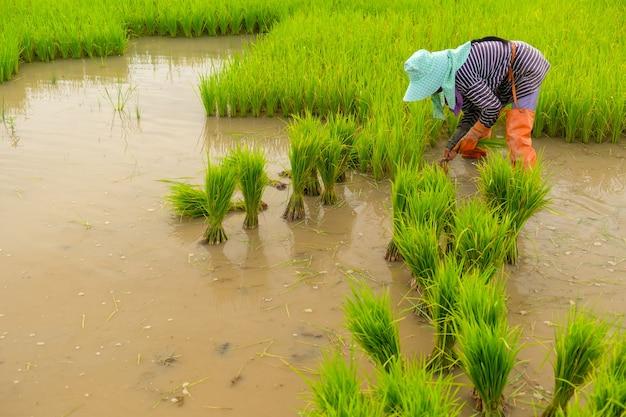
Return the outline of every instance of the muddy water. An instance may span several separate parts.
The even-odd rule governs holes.
[[[0,408],[1,416],[292,416],[305,405],[305,376],[319,364],[321,348],[345,339],[341,306],[351,279],[364,279],[373,286],[389,285],[399,313],[407,317],[400,323],[403,348],[410,356],[431,350],[431,329],[404,311],[408,274],[401,266],[386,264],[382,258],[389,236],[389,187],[356,175],[340,188],[344,203],[335,209],[320,208],[315,200],[307,201],[310,221],[292,226],[279,219],[288,195],[271,187],[264,194],[270,208],[261,215],[259,231],[242,231],[243,214],[232,214],[224,224],[230,240],[220,248],[199,245],[203,221],[179,221],[164,202],[168,185],[158,180],[180,178],[199,183],[207,157],[216,158],[234,144],[243,142],[265,147],[271,177],[287,166],[284,120],[206,120],[196,90],[199,74],[219,70],[224,58],[248,41],[240,38],[191,40],[145,39],[132,43],[126,57],[26,65],[17,79],[0,86],[5,112],[0,144]],[[623,146],[579,146],[546,139],[536,143],[543,150],[553,187],[553,206],[530,221],[520,241],[521,263],[508,271],[511,321],[523,327],[525,347],[520,358],[529,361],[514,372],[513,416],[530,415],[532,406],[552,386],[548,352],[554,327],[571,303],[584,304],[624,321],[626,290],[626,151]],[[456,160],[451,170],[464,194],[473,192],[474,167],[466,161]]]

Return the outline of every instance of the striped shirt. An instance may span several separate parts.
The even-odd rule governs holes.
[[[488,128],[494,125],[502,108],[512,102],[511,84],[508,78],[508,71],[511,55],[511,45],[496,41],[473,42],[467,61],[458,70],[455,77],[456,88],[463,98],[461,125],[470,127],[478,120]],[[518,98],[527,96],[538,90],[550,66],[539,50],[526,43],[519,41],[512,41],[517,45],[515,59],[513,65],[513,73]]]

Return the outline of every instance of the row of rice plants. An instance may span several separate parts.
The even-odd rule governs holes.
[[[617,141],[623,134],[625,93],[619,61],[612,58],[616,52],[623,55],[623,36],[617,37],[606,27],[621,27],[619,20],[624,18],[624,9],[611,2],[590,2],[581,7],[570,5],[548,8],[540,15],[535,13],[539,3],[532,1],[521,4],[515,14],[507,13],[506,5],[487,2],[482,6],[501,16],[497,21],[476,16],[473,25],[465,25],[462,21],[480,13],[481,4],[425,2],[418,9],[409,8],[399,13],[397,8],[375,14],[354,13],[343,9],[332,11],[322,7],[315,13],[305,9],[277,25],[272,32],[243,55],[235,58],[228,69],[220,74],[205,78],[200,86],[207,114],[238,116],[282,113],[286,115],[308,111],[321,116],[338,111],[356,114],[362,120],[381,117],[379,102],[400,101],[407,83],[401,64],[413,51],[422,47],[434,50],[458,45],[470,39],[490,34],[516,39],[518,35],[544,52],[553,67],[545,81],[537,111],[536,133],[544,132],[554,136],[564,136],[569,140]],[[590,25],[597,29],[592,37],[588,35],[589,26],[584,9],[597,7],[600,3],[610,12],[594,18]],[[568,33],[567,41],[586,53],[573,54],[571,48],[563,48],[563,32]],[[456,31],[444,31],[440,27],[458,27]],[[576,21],[586,22],[578,28]]]
[[[364,388],[358,377],[352,350],[346,359],[338,350],[324,355],[318,378],[309,381],[312,394],[311,403],[302,415],[311,416],[394,416],[405,415],[458,416],[462,408],[457,396],[459,385],[450,371],[459,364],[474,387],[477,408],[482,416],[506,416],[506,401],[504,394],[510,373],[517,363],[520,329],[508,327],[504,284],[491,281],[476,271],[466,272],[455,258],[449,256],[438,270],[429,294],[433,323],[436,333],[433,353],[428,360],[407,358],[402,355],[398,328],[387,290],[378,296],[363,283],[353,286],[352,295],[345,302],[346,327],[350,330],[354,341],[368,356],[376,368],[376,383]],[[543,416],[582,416],[621,416],[625,412],[626,384],[626,334],[619,331],[608,341],[606,337],[609,326],[589,313],[572,307],[567,324],[556,333],[555,388],[553,400],[544,411]],[[574,393],[591,380],[595,383],[586,405],[568,404]]]

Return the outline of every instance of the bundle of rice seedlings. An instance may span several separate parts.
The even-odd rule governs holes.
[[[457,209],[452,229],[453,239],[453,250],[459,260],[462,260],[467,270],[476,269],[480,271],[497,270],[503,265],[505,257],[509,249],[510,241],[508,235],[510,227],[510,220],[506,217],[500,217],[482,201],[477,199],[472,199]]]
[[[603,416],[622,416],[626,415],[626,333],[620,333],[614,337],[610,345],[612,347],[605,361],[599,367],[594,379],[594,388],[590,396],[587,407]]]
[[[424,296],[432,284],[440,258],[441,251],[439,246],[439,242],[436,225],[429,223],[408,224],[404,223],[398,230],[395,240],[398,250],[404,261],[410,270],[417,286]]]
[[[312,175],[317,159],[319,151],[319,143],[318,139],[319,129],[319,122],[310,116],[300,118],[296,118],[289,128],[290,145],[289,156],[291,167],[291,175],[292,193],[285,211],[282,217],[290,221],[296,221],[305,218],[304,199],[304,190],[307,183]]]
[[[231,159],[237,172],[239,187],[244,198],[245,212],[244,228],[251,229],[258,227],[258,214],[261,210],[262,203],[261,198],[265,187],[269,182],[268,178],[265,171],[265,157],[261,151],[241,148],[237,148],[229,154],[228,159]]]
[[[228,239],[222,225],[223,219],[230,209],[231,205],[231,199],[235,190],[237,182],[237,172],[229,164],[219,165],[213,165],[209,163],[207,167],[205,178],[205,190],[207,198],[205,201],[205,205],[207,228],[205,234],[206,242],[211,245],[220,244]]]
[[[493,152],[478,166],[479,174],[478,188],[489,206],[496,211],[500,218],[509,218],[511,225],[509,235],[510,244],[506,259],[509,263],[515,263],[518,255],[517,240],[519,234],[529,218],[547,205],[549,201],[547,197],[551,189],[542,178],[542,171],[540,162],[534,168],[525,169],[521,163],[513,166],[497,152]]]
[[[567,403],[574,393],[576,388],[581,386],[588,378],[596,365],[604,350],[605,343],[604,339],[608,331],[608,325],[587,312],[579,311],[573,306],[569,314],[567,325],[556,332],[555,350],[556,360],[554,365],[555,385],[552,401],[541,416],[546,417],[551,417],[556,415],[557,410],[566,408]]]
[[[415,190],[416,185],[418,181],[418,176],[416,171],[408,169],[399,169],[393,181],[391,192],[392,212],[392,224],[393,222],[392,238],[389,242],[385,256],[386,260],[392,262],[401,260],[396,241],[396,237],[401,226],[405,221],[404,219],[408,205],[408,201]]]
[[[507,311],[505,290],[501,280],[491,280],[491,271],[483,272],[474,271],[464,274],[460,284],[455,315],[459,319],[469,321],[489,327],[494,328],[507,321]]]
[[[456,322],[457,328],[458,356],[464,371],[472,383],[480,401],[478,408],[485,417],[497,417],[504,416],[504,403],[503,392],[508,380],[509,375],[516,362],[516,357],[519,350],[518,343],[520,333],[516,330],[510,330],[505,322],[494,327],[460,317]]]
[[[452,378],[448,376],[435,376],[427,370],[424,363],[418,362],[394,361],[386,371],[379,370],[377,380],[377,386],[373,395],[384,405],[384,409],[387,415],[398,416],[409,416],[450,417],[459,416],[461,408],[457,398],[457,389]]]
[[[339,183],[344,182],[346,178],[346,173],[347,169],[352,169],[357,168],[359,163],[358,158],[358,154],[354,146],[356,136],[358,127],[355,117],[351,115],[332,114],[328,119],[327,123],[332,137],[338,138],[344,146],[342,158],[345,162],[342,167],[342,169],[338,176],[337,181]]]
[[[422,210],[421,213],[415,213],[425,221],[432,221],[437,225],[438,233],[442,233],[450,230],[453,222],[456,205],[456,190],[454,185],[443,169],[436,164],[430,164],[422,167],[420,172],[418,190],[425,195],[421,198],[426,200],[431,210]]]
[[[313,395],[312,401],[314,409],[322,415],[326,415],[346,406],[346,404],[362,396],[354,362],[351,355],[347,363],[340,352],[335,351],[331,353],[325,353],[319,369],[319,379],[308,381]]]
[[[322,179],[324,186],[321,196],[322,205],[333,205],[337,203],[338,199],[335,189],[335,185],[339,176],[344,170],[344,146],[338,138],[329,135],[323,143],[322,141],[318,161],[318,170]]]
[[[181,217],[190,217],[195,218],[208,216],[205,209],[206,203],[206,192],[198,187],[189,184],[178,182],[170,184],[170,194],[166,197],[167,201],[171,204],[176,214]]]
[[[313,167],[310,172],[306,179],[304,187],[304,195],[306,196],[313,197],[320,196],[322,190],[318,175],[318,171],[316,167]]]
[[[400,359],[400,352],[399,331],[391,309],[388,291],[384,291],[380,296],[376,296],[370,288],[364,285],[360,285],[352,287],[352,297],[348,298],[343,306],[347,322],[346,326],[359,346],[370,356],[374,363],[386,369],[390,367],[393,362]]]
[[[456,362],[456,356],[453,349],[455,344],[455,314],[457,307],[463,268],[455,258],[449,256],[439,265],[433,278],[433,282],[427,293],[427,303],[429,307],[431,322],[435,330],[435,346],[429,362],[429,369],[439,373],[450,371]]]

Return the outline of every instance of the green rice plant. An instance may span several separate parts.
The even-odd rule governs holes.
[[[206,211],[206,204],[207,196],[205,190],[199,188],[189,184],[178,182],[176,182],[170,185],[170,193],[166,198],[167,200],[172,206],[176,215],[182,217],[189,217],[193,218],[204,217],[208,217],[208,213]]]
[[[330,131],[331,136],[338,138],[344,146],[342,158],[345,162],[339,175],[337,182],[344,182],[346,178],[346,173],[348,169],[355,169],[359,166],[358,155],[354,147],[358,131],[358,125],[355,117],[353,115],[331,114],[327,121]]]
[[[413,224],[408,224],[404,223],[398,230],[395,240],[399,253],[411,272],[419,291],[425,296],[433,282],[441,256],[441,251],[436,227],[433,223]]]
[[[258,215],[261,210],[262,202],[262,197],[264,189],[269,182],[265,169],[265,157],[261,151],[242,148],[237,148],[226,157],[232,160],[236,169],[239,186],[244,199],[246,215],[244,221],[244,228],[249,229],[253,229],[258,227]]]
[[[508,217],[500,217],[482,201],[477,199],[471,199],[456,210],[452,232],[453,237],[452,250],[463,263],[468,270],[475,269],[480,271],[497,270],[502,266],[510,245],[509,232],[511,226]]]
[[[207,167],[205,178],[205,190],[207,197],[205,204],[207,228],[205,234],[206,242],[211,245],[219,244],[227,240],[227,236],[223,228],[222,223],[231,206],[231,200],[237,184],[237,172],[230,164],[216,165],[209,163]]]
[[[519,336],[519,330],[510,330],[505,322],[495,327],[461,317],[456,321],[457,327],[458,357],[465,373],[472,383],[480,401],[479,409],[485,417],[497,417],[504,416],[504,399],[503,394],[509,375],[515,364],[519,348],[518,344]]]
[[[365,284],[352,286],[352,295],[344,304],[344,311],[347,322],[346,326],[359,346],[368,354],[374,363],[387,369],[396,361],[400,359],[400,344],[398,327],[392,313],[388,290],[377,296]]]
[[[338,199],[335,189],[335,185],[342,172],[345,172],[345,161],[346,156],[344,152],[345,147],[338,137],[328,134],[320,144],[321,148],[317,162],[317,168],[321,176],[324,187],[321,196],[322,205],[333,205],[337,203]]]
[[[556,332],[555,350],[556,358],[554,365],[555,385],[552,401],[541,416],[546,417],[551,417],[556,415],[557,410],[566,408],[568,402],[574,393],[576,388],[581,386],[589,377],[605,349],[605,338],[609,325],[587,312],[579,310],[573,306],[569,313],[568,322],[566,326]]]
[[[451,376],[434,376],[422,362],[395,361],[385,370],[378,370],[377,385],[374,392],[374,397],[384,405],[386,415],[395,416],[418,416],[441,417],[454,417],[460,414],[461,406],[457,398],[458,387],[457,389]]]
[[[323,353],[325,354],[319,369],[319,379],[309,381],[309,385],[313,395],[312,402],[315,410],[321,415],[325,415],[341,408],[351,401],[362,396],[354,362],[351,355],[347,363],[341,353],[337,351]]]
[[[505,290],[502,281],[491,279],[492,275],[491,271],[481,272],[474,270],[467,273],[463,274],[459,289],[457,306],[455,313],[457,319],[471,322],[491,328],[495,328],[507,321],[507,311]]]
[[[540,162],[534,168],[526,169],[520,164],[513,166],[496,152],[492,152],[478,167],[479,175],[478,188],[488,205],[495,210],[501,219],[508,218],[510,222],[509,240],[510,244],[506,260],[511,263],[515,263],[518,257],[517,240],[520,232],[530,217],[548,204],[548,195],[551,189],[542,178],[542,171]]]
[[[319,179],[318,174],[318,169],[314,166],[311,170],[308,176],[307,176],[304,188],[304,195],[311,197],[316,197],[321,195],[322,189]]]
[[[434,326],[435,346],[428,365],[430,369],[438,373],[442,373],[450,371],[456,363],[456,355],[453,348],[455,344],[455,313],[458,309],[458,305],[463,267],[453,256],[448,256],[439,265],[433,278],[433,282],[427,293],[426,302],[429,306],[431,324]]]
[[[393,181],[391,191],[392,213],[392,220],[393,226],[392,233],[392,237],[387,247],[385,258],[388,261],[393,262],[401,260],[400,254],[396,242],[396,237],[402,224],[406,222],[405,217],[408,206],[408,202],[415,191],[415,188],[418,181],[418,176],[416,171],[408,169],[400,169],[397,173]]]
[[[311,176],[315,166],[319,152],[320,146],[318,139],[320,127],[320,122],[309,115],[301,118],[295,118],[289,127],[290,146],[289,155],[291,167],[291,175],[292,193],[285,211],[282,217],[290,221],[296,221],[305,218],[304,199],[304,190]]]
[[[626,415],[626,333],[622,332],[614,336],[610,342],[611,349],[605,359],[598,368],[593,379],[594,387],[590,395],[588,402],[587,407],[603,416],[622,416]]]

